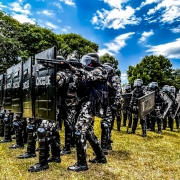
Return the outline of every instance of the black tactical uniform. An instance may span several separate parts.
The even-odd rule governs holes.
[[[107,72],[99,63],[99,55],[91,53],[82,57],[81,62],[85,67],[89,69],[89,70],[82,69],[78,69],[74,67],[70,66],[71,69],[74,74],[75,78],[77,83],[80,79],[84,84],[85,88],[83,94],[83,102],[81,108],[75,127],[75,131],[74,135],[76,139],[77,145],[76,143],[77,155],[77,162],[73,166],[69,166],[67,170],[76,171],[81,171],[88,170],[86,159],[86,138],[90,144],[94,151],[96,158],[88,161],[94,163],[107,163],[106,158],[101,148],[98,140],[94,133],[94,120],[93,116],[97,116],[104,117],[106,113],[108,104],[106,104],[108,99],[107,94]]]
[[[113,119],[115,119],[115,116],[117,116],[117,125],[119,132],[120,130],[120,121],[119,118],[121,117],[116,115],[120,113],[117,112],[120,111],[120,107],[122,98],[121,93],[121,86],[119,77],[116,75],[115,75],[113,71],[114,71],[112,67],[106,63],[103,65],[107,71],[108,73],[108,79],[107,83],[108,87],[108,92],[109,104],[105,118],[102,118],[101,125],[102,132],[101,135],[101,146],[103,150],[104,154],[108,154],[107,151],[112,149],[111,144],[112,141],[110,140],[112,127],[114,122]]]
[[[131,109],[133,114],[134,114],[132,129],[132,131],[128,133],[130,134],[135,134],[136,128],[137,128],[138,120],[138,98],[139,98],[145,95],[145,93],[142,87],[143,83],[144,82],[140,79],[136,79],[134,82],[134,86],[135,88],[132,93],[132,96],[130,104],[130,109]],[[140,121],[142,128],[142,133],[143,131],[142,136],[145,137],[146,135],[146,121],[145,117],[142,117],[140,120]]]
[[[158,133],[161,133],[162,131],[162,114],[165,106],[165,102],[161,92],[158,87],[158,83],[157,82],[153,82],[148,85],[149,91],[155,91],[155,109],[154,111],[150,113],[151,123],[151,131],[155,131],[155,124],[157,121],[158,129]]]
[[[127,118],[129,120],[128,124],[128,128],[131,128],[132,122],[132,114],[130,110],[129,112],[129,108],[125,108],[127,109],[123,109],[123,122],[122,126],[126,126],[126,124]],[[131,93],[131,85],[130,84],[126,84],[124,89],[124,93]]]
[[[176,88],[174,86],[170,86],[168,95],[171,99],[173,102],[173,103],[169,110],[168,115],[168,121],[171,132],[172,130],[173,132],[174,126],[175,110],[176,110],[178,103],[177,105],[176,98]]]

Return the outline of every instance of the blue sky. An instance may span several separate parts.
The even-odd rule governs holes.
[[[0,9],[4,11],[22,23],[25,22],[36,23],[41,26],[50,28],[56,33],[75,33],[80,34],[87,39],[91,40],[99,45],[99,54],[102,55],[107,52],[115,56],[119,63],[119,67],[122,72],[122,83],[126,82],[126,71],[129,65],[136,65],[146,55],[150,55],[152,54],[157,55],[161,54],[170,59],[173,65],[173,68],[180,68],[180,0],[1,0],[0,5]]]

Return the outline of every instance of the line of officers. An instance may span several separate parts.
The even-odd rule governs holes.
[[[152,91],[155,91],[155,110],[146,116],[141,118],[140,121],[142,128],[142,137],[146,136],[147,127],[154,131],[155,129],[155,124],[157,121],[158,129],[158,133],[162,133],[162,124],[164,130],[167,126],[167,116],[168,118],[169,126],[173,131],[173,122],[176,117],[177,128],[179,128],[179,111],[175,118],[174,116],[174,112],[178,104],[176,100],[176,92],[175,87],[164,86],[162,91],[158,88],[158,84],[155,82],[150,83],[147,87],[143,86],[143,81],[137,78],[134,82],[134,89],[132,92],[130,84],[125,86],[125,93],[131,93],[132,95],[128,108],[123,109],[124,102],[120,78],[114,72],[113,65],[109,63],[100,64],[99,57],[96,53],[90,53],[83,56],[80,61],[83,66],[76,66],[77,59],[73,58],[67,60],[66,70],[63,69],[57,72],[56,77],[56,88],[64,93],[58,95],[64,100],[56,108],[56,122],[52,121],[35,119],[26,119],[18,118],[16,113],[12,114],[13,118],[7,118],[8,112],[4,112],[3,107],[2,107],[0,115],[0,135],[4,137],[0,142],[0,143],[11,142],[12,131],[15,131],[16,144],[9,147],[10,149],[23,148],[25,143],[27,143],[27,148],[26,152],[18,157],[20,159],[24,159],[36,157],[36,140],[38,144],[39,162],[32,166],[27,170],[30,172],[36,172],[50,168],[49,167],[48,163],[54,162],[58,163],[62,162],[60,156],[66,155],[71,153],[71,148],[76,147],[77,157],[77,162],[73,165],[66,168],[71,171],[83,171],[88,170],[88,166],[86,158],[87,139],[94,152],[95,158],[89,160],[90,163],[107,163],[106,154],[107,156],[109,150],[112,150],[112,132],[114,121],[116,119],[118,132],[120,131],[121,123],[121,112],[123,112],[123,126],[126,126],[127,119],[129,120],[128,129],[133,128],[127,133],[131,134],[135,134],[138,122],[138,99]],[[101,141],[99,141],[94,133],[94,124],[95,116],[101,117]],[[167,106],[167,102],[163,97],[163,92],[167,93],[173,102],[173,103],[165,118],[163,120],[162,115]],[[64,147],[60,150],[60,138],[59,131],[62,127],[62,120],[64,121],[65,133]],[[58,58],[62,61],[62,57],[56,57]]]

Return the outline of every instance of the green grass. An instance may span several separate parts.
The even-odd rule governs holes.
[[[113,130],[112,134],[113,144],[113,151],[110,151],[107,156],[108,164],[92,164],[88,163],[89,170],[84,172],[75,172],[67,171],[67,167],[74,164],[76,161],[76,153],[75,149],[72,149],[72,154],[61,157],[62,162],[60,164],[54,163],[49,163],[50,169],[36,173],[30,173],[26,170],[31,166],[38,162],[38,157],[31,159],[27,159],[23,160],[17,159],[17,156],[25,152],[27,147],[23,149],[9,150],[8,148],[12,143],[0,144],[0,179],[5,180],[5,179],[10,180],[62,180],[66,179],[69,180],[73,179],[82,180],[87,179],[92,180],[107,179],[114,180],[119,179],[134,180],[138,179],[139,180],[160,180],[158,179],[167,180],[180,180],[180,132],[176,130],[173,132],[167,129],[162,135],[156,134],[158,133],[148,131],[146,138],[141,137],[141,129],[139,124],[135,135],[130,135],[126,133],[126,127],[122,127],[120,132]],[[100,139],[100,120],[96,118],[95,127],[95,133]],[[91,157],[93,157],[93,151],[88,143],[87,156],[87,160]],[[64,145],[64,130],[60,132],[62,142],[61,147]]]

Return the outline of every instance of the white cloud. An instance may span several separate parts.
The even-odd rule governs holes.
[[[108,53],[112,55],[115,53],[118,53],[122,48],[126,46],[126,42],[125,41],[131,37],[134,33],[135,32],[131,32],[129,33],[123,34],[116,37],[113,41],[109,43],[106,43],[103,45],[107,47],[99,50],[99,54],[102,55],[106,53]]]
[[[54,2],[53,5],[57,7],[61,12],[63,11],[62,8],[61,4],[57,2]]]
[[[104,0],[104,2],[109,4],[111,7],[120,8],[121,8],[121,4],[124,3],[125,3],[130,0]]]
[[[163,23],[172,23],[176,20],[180,18],[180,1],[178,0],[161,0],[159,4],[157,4],[154,8],[150,9],[149,10],[147,14],[151,16],[157,12],[161,13],[160,14],[160,16],[159,21]]]
[[[17,20],[21,23],[23,23],[27,22],[33,24],[35,24],[35,19],[33,19],[29,18],[26,14],[13,14],[12,17]]]
[[[66,27],[61,30],[64,32],[66,32],[70,29],[72,28],[69,26],[64,26]]]
[[[75,6],[75,2],[74,4],[73,0],[60,0],[60,2],[64,2],[66,4],[71,6]]]
[[[146,42],[147,38],[153,35],[154,34],[153,30],[151,30],[148,32],[144,31],[142,34],[142,35],[138,42],[141,43]]]
[[[54,15],[55,14],[51,11],[47,10],[43,10],[42,12],[38,11],[37,14],[43,14],[47,16],[53,17]]]
[[[21,2],[14,2],[10,4],[10,7],[12,8],[10,8],[12,11],[24,14],[32,14],[30,13],[31,5],[28,3],[23,6],[21,3],[24,1],[19,1]]]
[[[124,83],[128,81],[127,76],[127,74],[126,73],[122,73],[121,75],[121,79],[122,83]]]
[[[127,2],[127,0],[104,0],[104,2],[109,4],[112,8],[112,10],[107,10],[103,9],[96,11],[91,21],[93,25],[99,26],[103,28],[123,29],[124,29],[126,25],[138,25],[141,20],[141,18],[138,18],[134,15],[136,10],[129,6],[125,6],[124,9],[121,4]]]
[[[153,3],[158,3],[162,1],[163,0],[147,0],[144,2],[142,2],[139,8],[141,8],[147,5],[149,5]]]
[[[1,1],[0,4],[0,10],[3,8],[7,8],[7,6],[3,5]]]
[[[154,54],[155,55],[163,55],[168,58],[180,59],[180,38],[179,38],[174,41],[169,43],[157,45],[158,46],[149,46],[149,49],[145,52],[150,52]]]
[[[177,27],[170,29],[173,33],[180,33],[180,25],[177,26]]]
[[[46,25],[51,28],[55,29],[59,27],[49,22],[46,22]]]

